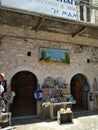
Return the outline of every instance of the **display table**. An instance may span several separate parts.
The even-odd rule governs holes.
[[[57,117],[57,115],[54,115],[54,107],[57,106],[61,105],[62,107],[62,108],[66,109],[66,106],[69,105],[76,104],[76,101],[72,102],[71,101],[69,102],[65,102],[55,103],[51,103],[50,107],[49,105],[50,111],[50,118],[52,119],[56,119]],[[57,112],[59,110],[56,110],[56,114]]]
[[[66,108],[69,104],[69,108],[72,104],[76,104],[76,101],[70,101],[68,102],[61,102],[55,103],[47,102],[43,102],[42,104],[45,110],[45,107],[49,107],[49,115],[52,120],[57,118],[57,111],[61,110],[59,109],[62,108],[66,109]],[[55,112],[55,113],[54,114],[54,112]]]

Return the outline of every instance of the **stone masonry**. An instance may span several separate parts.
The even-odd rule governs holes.
[[[49,35],[47,36],[48,35],[43,36],[47,39],[41,39],[41,38],[43,34],[42,33],[39,37],[35,34],[35,37],[34,34],[32,39],[31,36],[27,35],[29,34],[29,31],[22,30],[21,32],[17,31],[15,32],[15,29],[13,28],[14,32],[4,37],[3,38],[0,45],[0,72],[3,72],[5,75],[8,83],[8,87],[9,87],[11,79],[16,73],[22,70],[26,70],[30,71],[34,74],[35,74],[37,78],[39,83],[42,85],[44,81],[44,80],[47,76],[51,76],[53,78],[62,77],[63,81],[67,83],[69,85],[68,90],[69,92],[70,88],[70,83],[71,79],[74,75],[78,73],[82,73],[87,79],[90,84],[91,88],[91,92],[92,90],[92,89],[94,77],[98,80],[98,52],[97,43],[95,39],[94,43],[95,41],[94,46],[86,45],[83,44],[85,44],[84,42],[85,38],[81,38],[80,43],[81,41],[81,45],[75,44],[75,38],[73,39],[73,43],[69,43],[70,39],[64,42],[64,38],[60,40],[59,42],[58,37],[62,37],[64,36],[59,36],[59,34],[55,34],[51,36],[49,41],[49,38],[48,40],[50,33],[45,33]],[[61,65],[56,63],[51,64],[45,63],[40,63],[39,60],[39,48],[42,47],[53,48],[62,49],[66,49],[70,51],[70,65]],[[88,44],[94,39],[88,39],[88,41],[86,41],[86,44],[89,43]],[[29,52],[31,52],[31,56],[27,56],[28,51]],[[87,63],[88,58],[89,59],[92,61],[89,63]],[[7,32],[10,32],[12,30],[7,30]],[[1,31],[4,33],[6,32]],[[21,38],[20,36],[18,35],[21,35]],[[15,34],[16,33],[17,33],[17,35]],[[24,34],[24,37],[22,37],[23,36]],[[77,37],[76,40],[77,42]],[[96,61],[97,59],[97,63]]]

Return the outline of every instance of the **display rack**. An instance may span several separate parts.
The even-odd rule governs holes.
[[[62,88],[54,89],[56,88],[45,88],[47,89],[43,89],[43,93],[42,96],[43,94],[42,103],[43,107],[48,107],[50,108],[48,110],[49,116],[51,119],[56,119],[57,117],[57,112],[61,109],[59,108],[63,108],[66,109],[67,105],[71,105],[76,103],[77,102],[73,100],[72,102],[68,97],[66,98],[62,96],[61,97],[62,93],[65,93],[65,95],[68,95],[66,96],[71,95],[67,93],[66,94],[66,89]],[[42,108],[44,109],[46,108]]]

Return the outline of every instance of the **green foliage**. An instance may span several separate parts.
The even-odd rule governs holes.
[[[68,53],[66,52],[63,54],[65,55],[65,59],[67,64],[70,64],[70,58]]]
[[[46,51],[44,50],[42,50],[41,55],[41,60],[45,60],[46,58]]]
[[[62,63],[70,64],[70,58],[68,53],[66,52],[65,51],[64,56],[66,58],[62,59],[61,60]]]
[[[41,55],[40,61],[41,60],[50,61],[51,60],[51,56],[48,56],[48,58],[45,50],[42,50]]]
[[[50,61],[51,60],[51,56],[49,56],[45,58],[47,59],[45,60]]]

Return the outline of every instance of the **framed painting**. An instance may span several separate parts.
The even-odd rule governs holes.
[[[56,63],[70,64],[70,59],[69,50],[58,49],[48,48],[40,48],[40,59],[38,59],[42,62]]]

